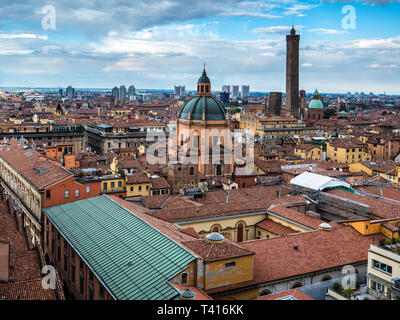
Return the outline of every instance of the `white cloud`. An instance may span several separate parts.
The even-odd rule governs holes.
[[[46,35],[42,35],[27,33],[0,33],[0,39],[36,39],[47,40],[48,38],[48,36]]]
[[[316,28],[308,30],[310,32],[314,32],[322,34],[344,34],[348,32],[344,30],[327,29],[321,28]]]

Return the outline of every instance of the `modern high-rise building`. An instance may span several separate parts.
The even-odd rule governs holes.
[[[295,28],[293,26],[290,32],[290,35],[286,35],[287,47],[287,52],[286,75],[286,109],[292,117],[299,118],[300,113],[299,106],[299,48],[300,36],[296,32]]]
[[[71,99],[75,97],[75,89],[71,87],[73,86],[68,86],[66,89],[66,97],[69,99]]]
[[[239,86],[237,85],[232,85],[232,97],[235,98],[239,97]]]
[[[281,114],[282,97],[282,93],[280,92],[270,92],[270,94],[268,100],[267,116],[280,116]]]
[[[136,94],[136,90],[134,86],[132,84],[128,89],[128,98],[129,100],[133,100],[133,98]]]
[[[226,92],[226,93],[230,94],[230,86],[229,85],[226,85],[222,86],[222,92]]]
[[[245,98],[248,97],[249,97],[249,91],[250,93],[249,86],[247,85],[242,85],[241,88],[241,97]]]
[[[186,92],[185,91],[185,86],[175,86],[174,88],[175,96],[184,96]]]
[[[119,100],[121,101],[125,101],[126,95],[126,88],[123,84],[121,87],[120,85],[119,94]]]
[[[115,97],[115,101],[118,101],[119,99],[119,91],[118,87],[114,87],[112,90],[112,96],[113,96]]]

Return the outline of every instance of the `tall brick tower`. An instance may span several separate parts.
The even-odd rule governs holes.
[[[296,30],[293,26],[290,32],[290,35],[286,35],[287,47],[287,53],[286,76],[286,108],[290,113],[292,117],[299,118],[300,113],[299,106],[299,46],[300,36],[296,34]]]

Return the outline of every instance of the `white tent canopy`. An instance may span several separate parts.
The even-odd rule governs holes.
[[[350,184],[335,178],[333,178],[326,176],[308,172],[305,172],[293,178],[290,182],[292,185],[310,189],[316,191],[321,191],[327,188],[336,187],[343,187],[351,189]]]

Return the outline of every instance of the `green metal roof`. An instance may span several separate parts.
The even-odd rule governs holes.
[[[310,102],[309,107],[309,108],[314,109],[321,109],[323,108],[323,104],[321,100],[317,99],[314,99]]]
[[[159,231],[134,213],[124,208],[105,195],[103,195],[70,203],[43,209],[44,212],[63,236],[93,271],[97,278],[102,282],[113,297],[120,300],[167,300],[175,298],[178,293],[168,281],[187,268],[189,263],[196,258],[191,252]]]
[[[203,120],[203,111],[205,116],[205,120],[226,120],[226,111],[222,104],[217,100],[210,96],[195,96],[186,103],[182,108],[179,115],[179,118],[184,119],[189,119],[189,112],[190,114],[190,119],[195,120]]]

